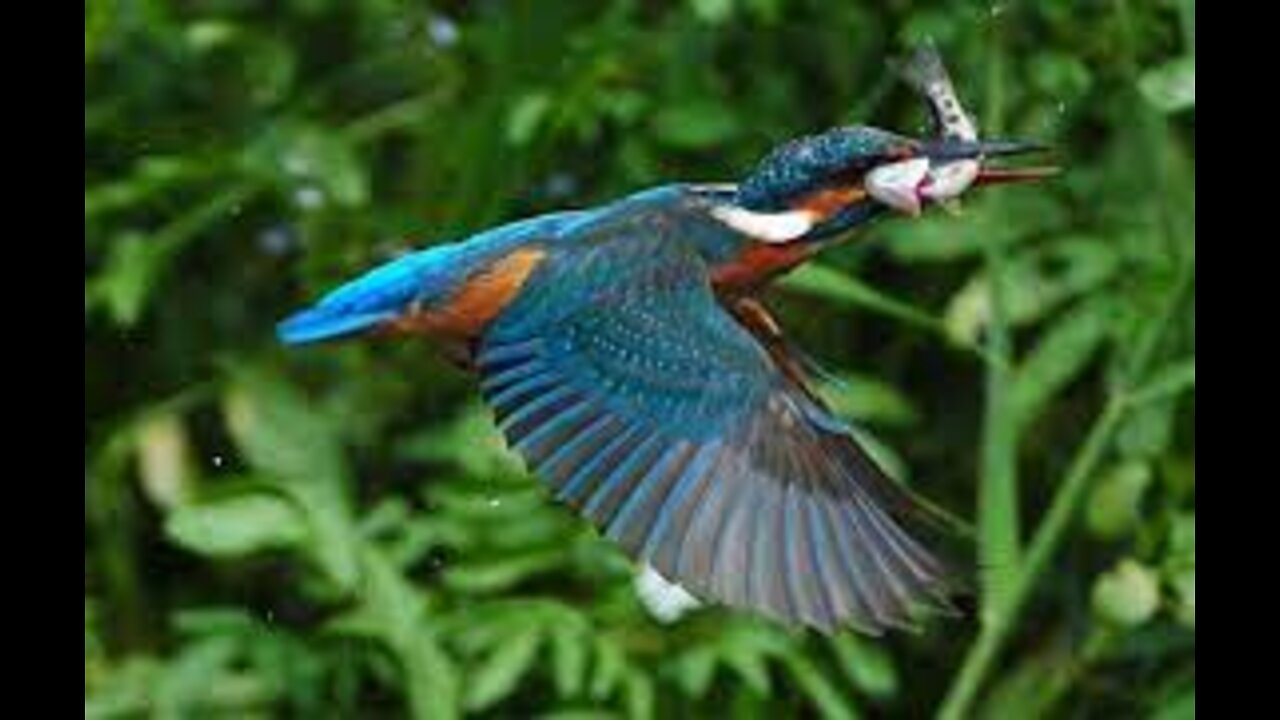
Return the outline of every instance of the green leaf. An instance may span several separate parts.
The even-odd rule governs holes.
[[[628,719],[633,720],[648,720],[653,717],[656,702],[654,684],[653,680],[640,669],[632,669],[627,672],[624,682],[624,696]]]
[[[211,700],[220,679],[224,677],[236,651],[236,642],[230,637],[213,637],[189,645],[166,666],[153,692],[154,716],[162,718],[178,718],[188,716]]]
[[[451,658],[445,653],[438,640],[436,628],[429,623],[424,611],[424,596],[408,583],[383,554],[372,547],[364,547],[360,557],[363,572],[361,576],[361,605],[357,610],[357,621],[335,626],[335,630],[368,632],[394,653],[404,675],[402,685],[408,697],[412,715],[419,720],[447,719],[458,715],[460,690],[459,673]]]
[[[1132,407],[1129,411],[1117,434],[1117,444],[1120,454],[1126,458],[1145,459],[1154,459],[1162,455],[1169,447],[1173,438],[1176,404],[1171,398],[1160,400],[1151,400],[1143,404]]]
[[[1159,706],[1151,717],[1151,720],[1195,720],[1196,714],[1196,692],[1193,684],[1189,689],[1169,697]]]
[[[1174,591],[1176,599],[1174,614],[1179,623],[1193,630],[1195,629],[1195,582],[1196,575],[1194,566],[1178,572],[1169,580]]]
[[[911,400],[895,386],[883,380],[868,375],[852,373],[841,373],[835,382],[823,384],[823,395],[837,415],[863,422],[900,427],[910,427],[918,422],[919,414]]]
[[[558,695],[562,698],[575,698],[582,692],[586,672],[589,649],[590,635],[571,625],[563,623],[551,623],[548,628],[550,640],[553,675]]]
[[[553,547],[488,558],[453,563],[446,569],[445,584],[454,591],[467,594],[480,594],[500,591],[511,587],[532,576],[558,566],[563,562],[563,548]]]
[[[1159,605],[1159,586],[1156,574],[1148,568],[1132,559],[1124,559],[1111,570],[1098,577],[1094,584],[1092,595],[1092,603],[1095,614],[1103,620],[1118,626],[1128,628],[1142,625],[1153,617]]]
[[[110,246],[105,267],[87,291],[104,304],[113,321],[119,325],[129,327],[135,325],[140,318],[153,289],[172,254],[172,248],[156,239],[137,232],[128,232],[116,238]]]
[[[598,637],[595,647],[595,653],[596,660],[589,690],[592,699],[598,701],[603,700],[611,695],[621,681],[626,667],[626,656],[622,649],[613,638],[606,636]]]
[[[745,682],[746,686],[762,697],[768,697],[770,693],[770,683],[767,665],[767,657],[759,647],[745,643],[732,643],[724,646],[722,650],[722,657],[725,663]]]
[[[852,684],[870,697],[878,699],[887,699],[895,696],[899,688],[899,677],[890,655],[882,648],[862,638],[846,632],[831,637],[831,646],[835,651],[841,668]]]
[[[851,429],[854,437],[875,463],[894,481],[905,484],[910,478],[910,470],[901,454],[879,436],[863,427],[855,426]]]
[[[1105,302],[1091,302],[1083,304],[1052,324],[1015,371],[1010,399],[1011,409],[1019,426],[1025,426],[1037,417],[1056,395],[1083,372],[1099,348],[1107,333],[1110,304]]]
[[[506,139],[511,145],[522,146],[527,145],[533,140],[552,106],[551,97],[546,93],[541,91],[526,94],[519,99],[509,113],[506,129]]]
[[[734,624],[720,637],[717,648],[720,659],[741,678],[749,689],[759,697],[769,697],[771,687],[768,665],[769,659],[785,653],[788,646],[786,638],[771,627],[758,622],[744,620]]]
[[[1195,357],[1172,363],[1155,372],[1148,382],[1130,393],[1128,401],[1134,404],[1140,404],[1178,395],[1195,388]]]
[[[666,144],[677,148],[695,150],[703,149],[723,144],[740,133],[740,125],[737,118],[727,108],[725,104],[706,100],[695,100],[661,109],[653,119],[653,129],[656,137]]]
[[[1150,465],[1141,461],[1130,461],[1116,466],[1103,473],[1093,490],[1086,509],[1087,525],[1096,536],[1106,539],[1118,538],[1137,525],[1141,517],[1141,502],[1153,476]]]
[[[172,509],[190,501],[195,492],[196,478],[195,465],[192,456],[192,446],[186,424],[179,413],[162,409],[141,421],[136,430],[139,480],[149,499],[161,508]]]
[[[497,648],[471,675],[467,684],[465,706],[468,711],[479,711],[490,707],[514,692],[520,680],[532,667],[537,657],[537,650],[543,639],[542,628],[537,625],[523,627],[512,636],[505,638]]]
[[[1072,299],[1096,289],[1115,276],[1119,269],[1119,256],[1115,250],[1093,239],[1081,238],[1068,238],[1044,247],[1019,251],[1003,262],[1004,280],[1002,286],[1007,321],[1011,327],[1022,327],[1041,321]],[[975,274],[952,298],[947,308],[945,321],[949,336],[966,343],[974,343],[991,320],[989,302],[988,275],[983,271]],[[1102,297],[1089,303],[1104,303]]]
[[[1184,564],[1188,562],[1194,567],[1196,548],[1196,515],[1192,513],[1182,513],[1175,516],[1171,525],[1168,547],[1167,561],[1172,564]]]
[[[1139,80],[1139,88],[1146,100],[1159,110],[1166,113],[1172,113],[1195,107],[1195,56],[1186,56],[1168,62],[1143,74]]]
[[[1039,651],[1000,676],[982,703],[976,717],[980,720],[1002,720],[1006,718],[1040,718],[1053,716],[1053,703],[1069,685],[1070,676],[1062,669],[1074,661],[1059,643],[1051,642],[1046,649]]]
[[[167,516],[164,530],[173,541],[192,551],[215,557],[234,557],[270,549],[281,549],[299,545],[307,536],[307,530],[300,513],[294,505],[277,495],[261,492],[253,492],[180,507]]]
[[[333,581],[343,588],[350,588],[357,579],[358,567],[355,555],[358,539],[346,491],[346,466],[337,437],[328,421],[304,402],[293,389],[269,374],[245,367],[233,371],[233,382],[224,398],[224,413],[228,429],[243,454],[254,468],[272,477],[281,489],[295,500],[311,530],[313,542],[307,548]]]
[[[490,412],[477,402],[466,406],[458,416],[444,428],[434,427],[409,437],[398,448],[399,453],[409,459],[430,462],[449,462],[473,478],[524,478],[521,460],[507,446],[502,436],[494,426]]]
[[[940,322],[926,312],[888,295],[858,279],[831,268],[814,263],[808,263],[781,279],[779,284],[784,288],[814,295],[848,306],[863,309],[900,320],[909,324],[936,330],[940,327]]]
[[[734,0],[689,0],[692,9],[696,17],[705,22],[712,24],[721,24],[730,18],[734,11]]]
[[[186,27],[185,38],[188,45],[197,53],[206,52],[228,43],[235,39],[238,29],[234,24],[221,20],[197,20]]]
[[[233,382],[224,396],[223,407],[227,428],[251,466],[290,485],[312,485],[343,486],[346,472],[345,462],[333,427],[323,415],[311,407],[283,380],[265,372],[247,367],[233,370]]]
[[[705,646],[696,646],[690,650],[680,655],[675,664],[675,673],[676,681],[689,698],[701,698],[705,696],[714,677],[717,666],[717,655],[713,648]]]
[[[788,652],[782,658],[785,666],[801,691],[810,699],[822,717],[828,720],[853,720],[861,716],[857,710],[821,672],[811,660],[800,652]]]

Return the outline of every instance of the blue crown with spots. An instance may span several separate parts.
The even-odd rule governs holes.
[[[736,202],[747,208],[760,211],[777,211],[787,209],[791,201],[843,177],[859,175],[890,157],[893,150],[913,141],[894,133],[868,126],[846,126],[790,141],[772,150],[738,187]]]

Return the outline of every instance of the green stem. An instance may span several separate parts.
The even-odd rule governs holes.
[[[1018,615],[1061,541],[1073,515],[1124,414],[1125,404],[1111,400],[1095,421],[1083,445],[1076,455],[1042,522],[1030,544],[1024,561],[1004,596],[996,603],[986,608],[978,638],[967,655],[962,667],[944,701],[938,716],[943,720],[959,720],[967,715],[984,679],[1013,626]]]
[[[1012,381],[1012,349],[1006,300],[1007,270],[1003,248],[989,236],[984,242],[984,258],[988,280],[989,323],[987,329],[988,353],[995,361],[987,364],[978,496],[979,559],[983,572],[983,603],[988,606],[999,603],[1007,594],[1017,572],[1020,554],[1017,489],[1017,433],[1006,393]],[[998,43],[994,38],[988,64],[986,116],[992,129],[997,132],[1003,104],[1002,57]]]
[[[943,702],[938,717],[944,720],[958,720],[965,717],[1032,590],[1064,536],[1065,531],[1122,419],[1148,391],[1133,392],[1129,390],[1143,376],[1177,315],[1177,311],[1190,288],[1193,266],[1184,266],[1182,276],[1166,298],[1162,309],[1156,316],[1149,332],[1141,335],[1127,385],[1113,392],[1102,412],[1094,422],[1084,443],[1075,455],[1066,475],[1030,544],[1022,566],[1018,569],[1008,594],[999,602],[984,605],[982,626]]]
[[[429,115],[431,108],[440,100],[440,93],[432,93],[411,97],[384,106],[350,122],[342,131],[350,141],[359,144],[373,141],[393,131],[422,124]]]

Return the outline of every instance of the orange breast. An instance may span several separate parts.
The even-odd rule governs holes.
[[[431,334],[460,338],[475,337],[514,299],[531,274],[545,258],[546,252],[539,248],[528,247],[516,250],[468,277],[452,296],[442,303],[428,307],[417,308],[388,323],[387,329],[396,333]]]
[[[712,269],[712,285],[718,288],[745,288],[756,284],[779,272],[791,268],[808,258],[814,248],[802,242],[783,244],[752,243],[735,259]]]

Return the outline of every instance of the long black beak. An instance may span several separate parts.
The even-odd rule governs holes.
[[[1011,167],[990,166],[985,161],[996,158],[1046,152],[1050,150],[1049,146],[1038,142],[1008,139],[1000,139],[973,141],[950,138],[925,141],[921,149],[923,155],[936,162],[946,162],[969,159],[982,159],[984,162],[975,181],[976,185],[1011,183],[1035,181],[1053,176],[1061,172],[1057,166]]]
[[[1049,151],[1050,147],[1038,142],[1006,139],[972,141],[953,138],[934,139],[922,142],[922,154],[932,160],[942,162],[957,160],[1011,156]]]

